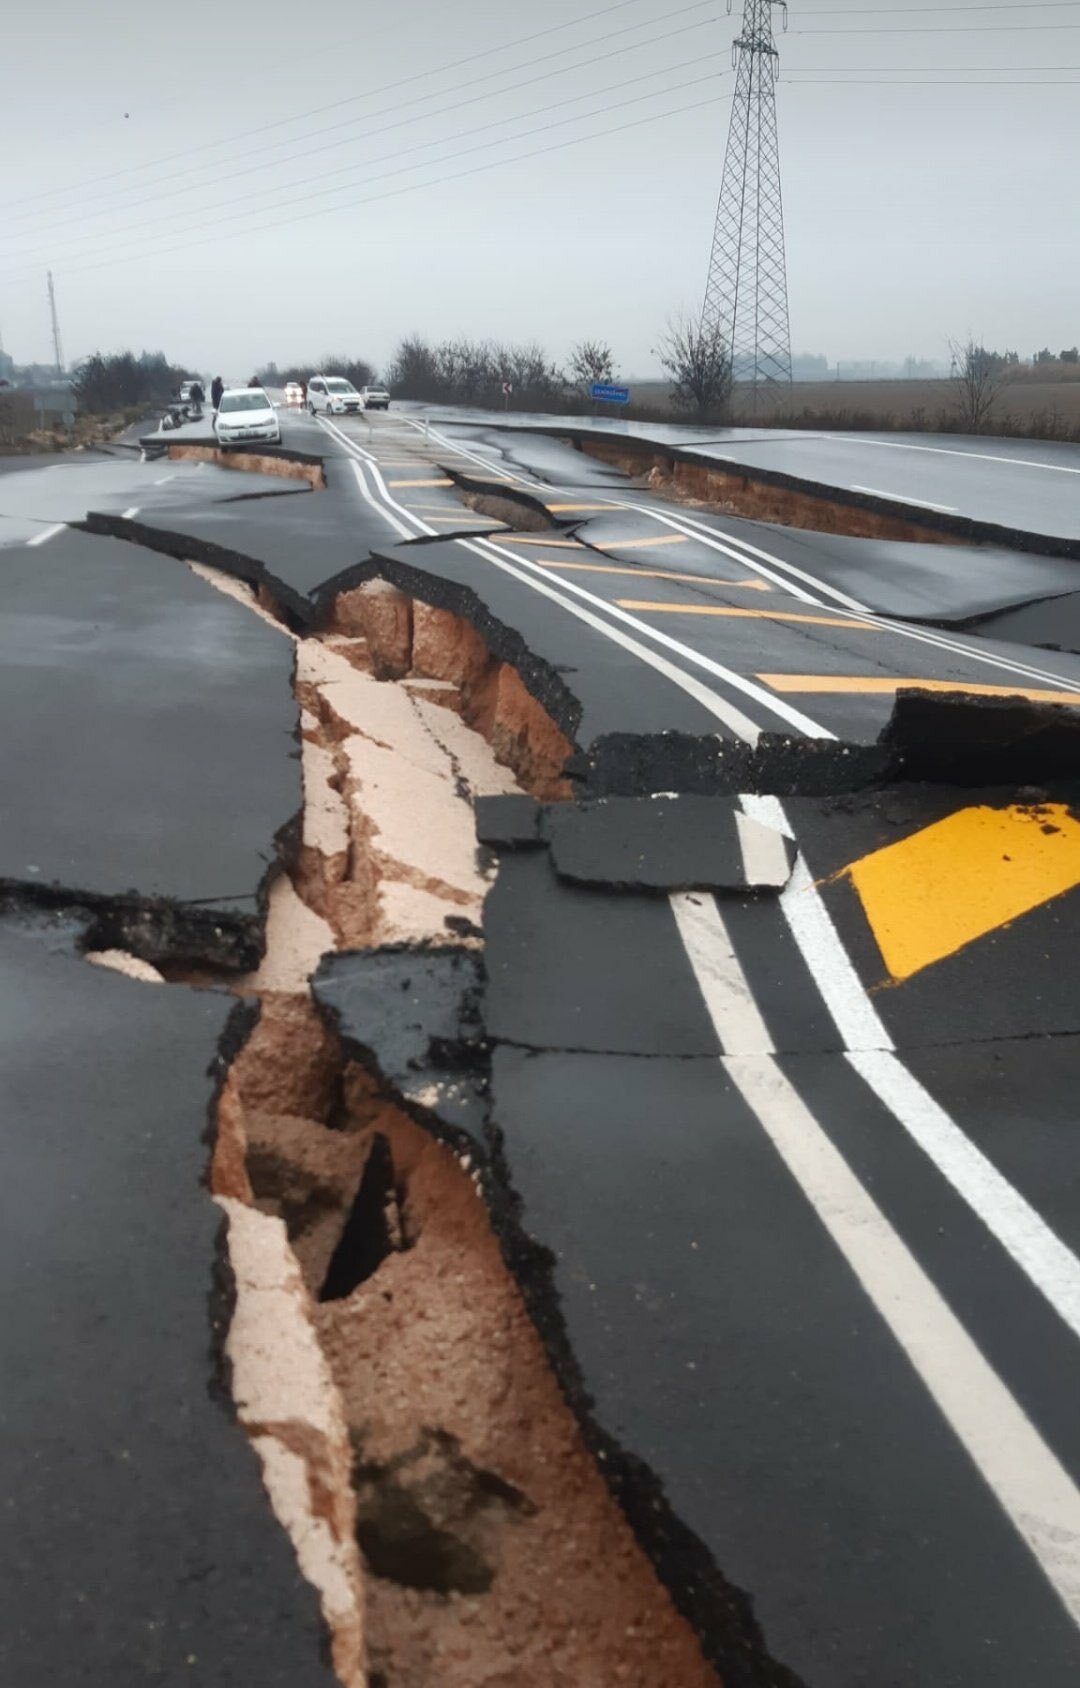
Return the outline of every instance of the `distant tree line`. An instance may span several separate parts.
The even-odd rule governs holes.
[[[312,374],[324,372],[344,377],[359,389],[374,382],[376,375],[376,368],[369,360],[344,354],[326,354],[321,358],[311,362],[280,367],[274,362],[269,362],[255,371],[255,377],[263,386],[280,387],[290,382],[306,383]]]
[[[481,407],[502,406],[506,387],[510,387],[517,407],[534,408],[563,399],[569,380],[537,343],[504,344],[491,340],[474,340],[464,337],[432,343],[415,333],[401,340],[387,371],[387,383],[394,396],[438,403],[455,403]]]
[[[165,403],[189,373],[184,367],[171,364],[161,352],[143,352],[139,355],[127,351],[106,355],[96,352],[80,362],[74,373],[73,384],[79,408],[86,413],[101,415],[149,404]]]
[[[1080,364],[1080,347],[1074,345],[1072,348],[1064,349],[1055,354],[1048,348],[1044,348],[1033,356],[1033,364],[1037,366],[1056,363],[1071,364]]]

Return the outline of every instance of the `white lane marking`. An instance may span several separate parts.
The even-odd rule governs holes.
[[[1080,684],[1054,672],[971,647],[963,641],[934,630],[917,628],[872,611],[862,602],[793,563],[757,547],[741,537],[728,535],[724,544],[713,531],[691,516],[617,499],[607,499],[611,507],[642,514],[739,562],[792,596],[820,608],[822,595],[857,616],[867,618],[905,639],[926,644],[994,670],[1044,680],[1067,691],[1080,691]],[[552,489],[519,473],[518,483],[542,493]],[[789,577],[806,584],[812,591],[804,590]],[[433,437],[446,441],[444,437],[433,430]]]
[[[1074,1620],[1080,1623],[1080,1495],[1075,1484],[776,1062],[769,1036],[714,899],[676,892],[670,899],[675,921],[724,1054],[721,1063],[852,1270],[870,1300]]]
[[[636,632],[675,652],[686,662],[701,669],[759,704],[809,738],[832,739],[835,735],[799,710],[789,707],[780,707],[782,700],[766,690],[755,681],[728,668],[583,587],[561,575],[560,584],[564,591],[585,600],[616,620],[633,627]],[[483,547],[483,554],[497,553],[515,564],[519,570],[528,570],[531,576],[547,577],[543,566],[526,557],[518,557],[488,538],[478,538],[475,542],[461,539],[455,542],[474,550]],[[750,722],[753,733],[739,732],[748,742],[755,743],[762,730]]]
[[[410,540],[415,537],[413,531],[405,526],[380,502],[374,498],[369,488],[360,463],[354,459],[350,465],[364,499],[400,536]]]
[[[936,647],[997,671],[1039,679],[1070,692],[1080,691],[1080,684],[1053,671],[974,648],[958,639],[934,630],[914,627],[872,611],[858,600],[785,559],[774,556],[742,538],[729,534],[726,544],[718,541],[714,532],[686,514],[674,515],[647,505],[609,498],[612,507],[641,514],[729,555],[794,596],[822,608],[819,596],[824,596],[858,616],[868,618],[902,638]],[[518,473],[519,484],[548,494],[555,489]],[[788,575],[807,583],[820,595],[816,597],[792,583]],[[445,437],[432,430],[432,437],[451,443]],[[778,577],[772,569],[783,571]],[[877,441],[866,443],[893,444]]]
[[[771,1054],[775,1046],[738,960],[713,896],[701,893],[677,892],[669,898],[675,921],[723,1052],[741,1051],[746,1054]]]
[[[773,1058],[765,1054],[724,1057],[723,1064],[872,1302],[1074,1622],[1080,1623],[1080,1491],[908,1248],[838,1151]],[[858,1389],[857,1365],[854,1361],[853,1391]]]
[[[953,448],[931,447],[896,441],[888,441],[863,437],[825,434],[815,437],[827,440],[840,440],[850,443],[888,449],[902,450],[988,461],[1023,469],[1030,468],[1075,474],[1080,474],[1080,469],[1064,465],[986,453],[964,451]]]
[[[517,559],[504,554],[495,557],[479,549],[481,542],[459,539],[456,543],[479,554],[484,561],[556,603],[564,610],[625,649],[676,685],[737,737],[752,745],[756,744],[760,734],[758,726],[738,709],[683,670],[595,614],[570,600],[552,587],[547,579],[533,577],[522,572]]]
[[[547,598],[647,664],[682,690],[738,737],[755,745],[761,729],[740,710],[689,674],[569,598],[554,586],[541,568],[535,574],[523,572],[519,558],[507,552],[492,555],[478,549],[470,540],[458,540],[465,548],[476,551],[489,566],[494,566]],[[342,443],[364,461],[384,500],[423,533],[434,536],[437,530],[393,499],[386,487],[376,462],[354,442],[341,435]],[[406,539],[415,537],[385,510],[386,517]],[[603,609],[609,608],[603,599],[593,599],[587,593],[582,595]],[[634,618],[624,614],[623,619],[635,626]],[[365,497],[373,501],[365,488]]]
[[[923,500],[904,493],[898,493],[852,483],[851,490],[895,502],[903,503],[945,513],[958,513],[956,508],[932,501]]]
[[[1080,1262],[1018,1191],[1008,1182],[895,1055],[895,1047],[849,956],[802,855],[778,901],[792,934],[832,1017],[848,1059],[888,1110],[1068,1326],[1080,1337]],[[777,797],[745,795],[740,800],[745,811],[763,822],[790,834],[790,827]]]
[[[175,478],[176,472],[172,473],[152,482],[155,486],[159,486],[165,484]]]
[[[28,547],[37,547],[43,545],[67,528],[67,523],[58,523],[47,528],[26,542]]]
[[[937,1103],[891,1051],[878,1051],[847,1052],[847,1059],[906,1129],[952,1185],[977,1212],[992,1211],[995,1217],[994,1231],[1011,1255],[1045,1294],[1074,1333],[1080,1336],[1080,1261]]]
[[[731,548],[735,544],[753,552],[759,559],[767,558],[767,554],[746,546],[742,542],[719,537],[715,531],[691,522],[687,518],[648,506],[605,496],[599,491],[596,498],[613,510],[628,511],[643,515],[688,537],[698,539],[705,546],[743,564],[746,558]],[[778,577],[759,565],[756,572],[774,583],[789,595],[807,603],[817,602],[810,594],[785,577]],[[572,493],[571,488],[549,486],[518,471],[511,477],[521,486],[548,496],[553,492]],[[830,595],[857,613],[863,609],[857,601],[832,588]],[[446,437],[432,429],[431,437],[448,445],[452,444]],[[802,576],[802,571],[790,564],[790,573]],[[474,460],[483,468],[489,467],[484,460],[478,457]],[[818,585],[814,577],[805,576],[812,584]]]
[[[731,545],[747,553],[745,560],[747,566],[786,589],[784,580],[758,565],[754,560],[764,558],[779,570],[795,572],[800,579],[816,585],[821,593],[859,617],[867,619],[905,639],[929,645],[999,671],[1040,679],[1069,691],[1080,690],[1080,683],[1049,670],[974,648],[955,636],[934,629],[917,627],[872,610],[851,597],[783,559],[762,551],[740,537],[731,536]],[[626,509],[636,509],[653,515],[657,519],[704,540],[707,532],[691,517],[672,518],[647,506],[625,505]],[[830,608],[806,593],[801,593],[805,600],[823,608]]]
[[[801,852],[779,902],[796,943],[808,964],[845,1050],[893,1050],[894,1044],[867,993],[838,934],[821,895],[811,875]],[[778,798],[745,794],[740,801],[747,814],[776,830],[790,834],[790,827]]]
[[[792,869],[783,834],[749,816],[742,810],[736,810],[735,818],[746,883],[749,887],[780,889],[789,881]]]
[[[1080,1498],[1059,1465],[913,1258],[781,1072],[767,1062],[774,1093],[786,1098],[786,1112],[797,1115],[792,1147],[797,1149],[800,1129],[817,1134],[817,1154],[830,1160],[861,1196],[865,1214],[833,1215],[851,1245],[843,1250],[857,1270],[858,1242],[869,1242],[866,1253],[883,1304],[859,1272],[874,1303],[887,1319],[890,1276],[875,1269],[888,1250],[873,1254],[881,1239],[870,1241],[866,1217],[879,1221],[897,1259],[905,1261],[929,1304],[939,1312],[944,1331],[927,1351],[937,1367],[932,1378],[918,1366],[941,1409],[962,1438],[1073,1615],[1080,1616],[1080,1528],[1073,1528],[1072,1548],[1062,1548],[1055,1473],[1075,1500]],[[894,1056],[894,1046],[858,975],[801,855],[780,899],[786,920],[848,1051],[887,1058],[903,1076],[903,1084],[889,1084],[889,1094],[877,1093],[871,1059],[860,1075],[1059,1314],[1072,1329],[1071,1285],[1060,1275],[1062,1243]],[[761,1068],[772,1042],[714,902],[692,903],[685,894],[672,897],[672,909],[722,1045],[754,1052]],[[980,1374],[978,1387],[964,1395],[964,1407],[997,1394],[997,1417],[988,1434],[969,1443],[952,1412],[957,1404],[947,1384],[958,1357],[966,1356]],[[1002,1484],[993,1459],[986,1464],[974,1449],[995,1453],[1003,1422],[1014,1444],[1022,1432],[1028,1444],[1018,1462],[1019,1484]],[[741,809],[789,838],[792,831],[779,798],[745,796]],[[916,1317],[906,1326],[888,1323],[914,1362],[927,1322]],[[1029,1459],[1044,1478],[1048,1502],[1036,1513],[1022,1478]],[[929,1116],[948,1123],[953,1154],[940,1164],[935,1137],[924,1128]],[[470,550],[501,550],[486,540],[460,540]],[[1065,1566],[1066,1595],[1047,1562]],[[803,1184],[826,1223],[830,1223],[809,1187]],[[781,1149],[780,1121],[774,1119],[776,1146]]]

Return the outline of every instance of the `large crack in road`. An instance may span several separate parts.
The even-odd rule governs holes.
[[[350,1688],[369,1678],[406,1688],[436,1681],[465,1688],[511,1661],[518,1679],[646,1681],[683,1688],[716,1680],[690,1627],[676,1612],[589,1455],[492,1230],[473,1143],[441,1141],[400,1110],[318,1016],[307,985],[325,951],[407,944],[419,963],[430,945],[475,948],[489,876],[476,868],[473,800],[521,792],[508,761],[540,796],[556,795],[563,740],[513,676],[458,619],[375,584],[343,596],[326,634],[296,641],[296,694],[302,713],[305,812],[297,866],[272,889],[264,960],[233,988],[258,1000],[260,1016],[229,1070],[219,1101],[212,1188],[226,1209],[237,1305],[227,1344],[239,1415],[260,1454],[275,1513],[294,1541],[302,1571],[319,1590],[338,1677]],[[487,726],[488,738],[467,725],[460,710]]]
[[[592,733],[600,692],[556,638],[533,639],[445,563],[447,534],[350,563],[303,599],[264,566],[205,548],[191,572],[290,648],[304,802],[259,881],[263,955],[129,918],[133,901],[54,888],[45,899],[80,922],[84,957],[158,994],[164,981],[242,998],[222,1039],[210,1185],[226,1216],[232,1311],[225,1345],[236,1412],[260,1460],[274,1512],[319,1600],[337,1679],[346,1686],[473,1688],[478,1679],[791,1688],[800,1678],[776,1660],[803,1644],[782,1605],[762,1632],[744,1587],[768,1605],[783,1574],[753,1557],[769,1533],[755,1513],[774,1476],[730,1471],[741,1392],[715,1370],[749,1347],[748,1397],[767,1421],[788,1385],[756,1346],[777,1314],[768,1287],[785,1274],[751,1214],[787,1214],[793,1257],[828,1278],[818,1235],[760,1134],[785,1087],[805,1116],[801,1133],[771,1141],[796,1178],[808,1144],[870,1119],[833,1069],[852,1046],[833,1006],[799,1003],[783,920],[854,894],[850,854],[836,857],[854,810],[872,845],[903,808],[902,835],[953,807],[1059,833],[1075,799],[1077,714],[1017,699],[902,693],[878,742],[674,731]],[[874,1439],[799,1330],[790,1348],[846,1432],[869,1493],[885,1478],[864,1459]],[[667,1424],[674,1404],[713,1423],[733,1499],[727,1509],[703,1494],[691,1433],[676,1447]],[[926,1414],[877,1325],[863,1332],[883,1422]],[[912,1497],[940,1471],[955,1491],[957,1518],[980,1517],[973,1469],[960,1484],[934,1424]],[[624,1329],[651,1328],[660,1360],[635,1399],[626,1395]],[[686,1179],[719,1122],[737,1152],[711,1197]],[[788,1056],[828,1060],[812,1079],[830,1105],[814,1119],[782,1068]],[[493,485],[468,494],[475,508],[536,533],[516,500]],[[655,1210],[623,1179],[625,1142],[653,1168]],[[718,1342],[709,1355],[677,1305],[686,1285]],[[817,887],[789,838],[779,797],[796,799],[796,837],[822,866]],[[1058,1499],[1054,1476],[1026,1537],[1039,1553]],[[709,1251],[705,1276],[667,1276],[680,1248]],[[829,1289],[843,1330],[864,1318],[846,1283]],[[677,1390],[665,1381],[675,1363],[710,1375]],[[1050,1677],[1070,1645],[1047,1623]],[[1008,1390],[988,1366],[984,1396],[999,1412]],[[756,1260],[758,1280],[728,1294],[741,1259]],[[825,1222],[847,1253],[844,1223],[824,1202]],[[1008,1384],[1013,1356],[983,1335]],[[180,529],[155,543],[185,557]],[[870,1200],[852,1234],[882,1220]],[[1065,1035],[1039,1006],[1040,1036]],[[793,1280],[776,1294],[790,1308],[803,1292]],[[633,988],[645,957],[652,991]],[[764,1186],[748,1174],[765,1153]]]

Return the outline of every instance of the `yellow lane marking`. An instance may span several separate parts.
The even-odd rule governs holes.
[[[623,549],[638,549],[677,544],[683,544],[688,542],[688,536],[681,534],[668,535],[632,540],[610,540],[601,545],[602,549],[608,550]]]
[[[902,840],[862,858],[843,870],[853,883],[890,975],[897,980],[905,979],[1080,884],[1080,824],[1064,805],[995,809],[984,806],[965,808]]]
[[[603,504],[575,503],[547,503],[546,508],[552,512],[583,512],[610,511],[611,505],[607,503]]]
[[[414,479],[392,480],[387,483],[390,488],[450,487],[455,484],[450,478],[439,478],[437,479]]]
[[[736,618],[751,618],[880,632],[885,630],[875,624],[852,619],[759,609],[677,604],[632,599],[628,600],[616,600],[617,606],[630,610],[649,612]]]
[[[975,694],[979,696],[1021,697],[1030,701],[1054,703],[1080,707],[1080,694],[1058,690],[1031,688],[1008,684],[994,685],[957,680],[946,681],[917,678],[899,678],[875,676],[844,676],[758,673],[756,678],[782,693],[864,694],[891,694],[900,689],[918,688],[925,691]]]
[[[541,546],[547,548],[560,548],[581,551],[587,549],[580,542],[560,539],[545,539],[533,536],[517,535],[511,534],[504,537],[503,543],[531,546]]]
[[[623,567],[610,564],[593,564],[569,562],[540,558],[536,562],[548,568],[590,573],[610,574],[641,579],[662,579],[681,582],[765,591],[772,590],[767,584],[756,578],[740,580],[627,566]]]

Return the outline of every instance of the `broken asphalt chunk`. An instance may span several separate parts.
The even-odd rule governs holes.
[[[473,1145],[482,1146],[486,1104],[486,1042],[482,1016],[483,964],[476,952],[454,947],[401,947],[362,952],[347,952],[325,957],[311,984],[319,1009],[329,1016],[347,1049],[370,1064],[406,1108],[427,1122],[440,1122],[452,1139],[467,1138]]]
[[[548,806],[544,819],[554,868],[561,878],[579,883],[640,890],[712,889],[726,891],[779,890],[789,879],[795,856],[795,845],[779,833],[741,813],[731,798],[667,794],[641,798],[614,798],[597,802]]]
[[[482,844],[499,849],[526,848],[543,844],[541,826],[542,811],[536,801],[528,795],[515,795],[480,796],[475,803],[476,829],[477,840]]]
[[[893,712],[880,740],[900,777],[970,786],[1040,783],[1055,778],[1074,778],[1080,771],[1080,707],[1036,702],[1022,697],[973,696],[958,685],[955,693],[924,693],[915,688],[898,692]]]

